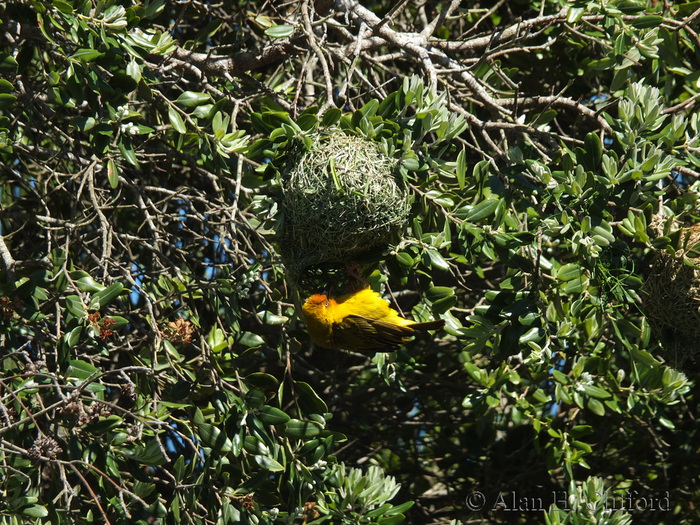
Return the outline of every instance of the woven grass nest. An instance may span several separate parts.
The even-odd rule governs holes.
[[[662,249],[655,253],[651,271],[643,287],[643,309],[652,328],[669,352],[670,361],[674,366],[687,370],[699,370],[700,360],[700,268],[693,267],[700,264],[700,254],[691,248],[700,242],[700,223],[681,230],[678,250],[674,254]]]
[[[397,161],[381,153],[375,143],[339,132],[318,136],[310,150],[296,151],[282,175],[283,190],[281,204],[284,217],[280,240],[281,256],[291,280],[297,282],[302,274],[310,268],[347,264],[365,253],[388,243],[393,235],[405,226],[411,203],[403,184],[395,175]]]

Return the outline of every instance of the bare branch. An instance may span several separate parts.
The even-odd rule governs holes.
[[[352,15],[355,21],[358,25],[365,24],[376,34],[409,53],[419,58],[429,78],[429,83],[434,86],[437,86],[437,73],[433,64],[430,56],[426,48],[427,38],[418,33],[400,33],[384,25],[381,19],[371,11],[360,4],[355,0],[336,0],[336,6],[339,11]]]
[[[586,117],[595,120],[601,128],[608,133],[613,133],[606,120],[595,111],[578,102],[566,97],[554,96],[538,96],[536,97],[528,97],[516,99],[506,99],[499,101],[504,105],[513,105],[517,104],[521,107],[544,107],[548,106],[555,107],[562,107],[574,110]]]
[[[251,51],[238,53],[230,57],[186,50],[177,46],[171,57],[197,68],[207,76],[228,78],[243,75],[247,73],[286,59],[297,54],[303,50],[299,46],[308,36],[301,31],[297,31],[294,35],[277,43],[272,44],[259,51]]]
[[[429,38],[434,32],[434,31],[444,23],[446,19],[450,17],[454,11],[456,11],[460,4],[462,0],[452,0],[449,6],[442,10],[439,15],[432,20],[421,32],[421,35],[425,38]]]
[[[8,273],[9,280],[14,280],[13,272],[15,264],[15,261],[6,244],[4,240],[4,235],[0,235],[0,258],[2,259],[3,265],[5,269]]]
[[[311,23],[310,14],[309,0],[305,0],[301,6],[302,18],[309,45],[321,64],[324,79],[326,87],[326,102],[319,112],[323,113],[328,107],[335,107],[333,92],[333,82],[327,60],[323,52],[317,42]]]

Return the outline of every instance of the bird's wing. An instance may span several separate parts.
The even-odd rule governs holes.
[[[384,350],[389,351],[414,334],[413,328],[405,326],[400,326],[389,322],[372,319],[356,315],[348,315],[340,322],[333,325],[331,337],[335,347],[351,350]]]

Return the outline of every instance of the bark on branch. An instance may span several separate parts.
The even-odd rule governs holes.
[[[260,50],[242,52],[231,56],[226,56],[190,51],[178,47],[171,56],[180,61],[195,67],[201,71],[207,76],[218,77],[235,77],[286,59],[304,50],[299,46],[306,38],[305,34],[299,30],[289,38],[265,47]]]

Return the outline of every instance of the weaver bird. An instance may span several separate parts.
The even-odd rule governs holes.
[[[336,298],[323,294],[314,294],[308,298],[302,308],[302,313],[312,340],[321,347],[357,351],[389,351],[420,331],[441,329],[445,323],[442,319],[426,322],[416,322],[402,317],[376,292],[369,288],[365,288]]]

